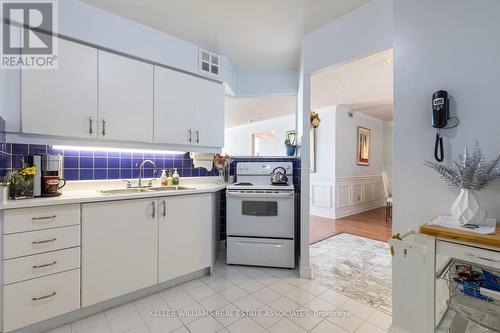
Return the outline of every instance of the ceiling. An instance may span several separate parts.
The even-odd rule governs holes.
[[[225,104],[225,127],[229,128],[250,123],[292,114],[295,114],[296,106],[296,96],[262,96],[260,97],[226,97]]]
[[[236,72],[256,72],[263,71],[296,70],[299,63],[301,40],[304,35],[319,28],[329,22],[369,2],[369,0],[209,0],[79,0],[85,3],[139,22],[196,44],[211,51],[228,56]]]
[[[312,109],[316,109],[334,105],[342,105],[347,107],[354,111],[358,111],[386,121],[392,120],[393,116],[392,112],[393,98],[393,53],[391,49],[345,64],[341,65],[314,75],[311,80],[311,103]]]

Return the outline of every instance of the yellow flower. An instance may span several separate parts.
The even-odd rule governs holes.
[[[24,169],[27,175],[35,175],[36,171],[36,167],[29,167]]]

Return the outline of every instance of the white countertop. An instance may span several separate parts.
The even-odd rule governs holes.
[[[8,187],[3,187],[3,199],[0,203],[0,210],[33,207],[67,204],[99,202],[122,200],[185,195],[216,192],[226,188],[226,184],[221,184],[216,182],[217,177],[192,177],[188,178],[181,178],[180,185],[195,188],[191,190],[155,191],[136,193],[106,195],[99,192],[100,190],[117,189],[125,189],[125,182],[118,180],[88,181],[68,181],[66,186],[62,190],[63,195],[56,197],[39,197],[31,199],[11,200],[8,199]],[[158,179],[153,184],[153,186],[160,186]],[[134,184],[138,180],[132,180]]]

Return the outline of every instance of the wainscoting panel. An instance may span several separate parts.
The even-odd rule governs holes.
[[[351,194],[352,190],[352,186],[349,184],[339,184],[336,186],[337,194],[337,203],[336,208],[340,208],[347,207],[351,206],[352,197]]]
[[[351,183],[352,191],[352,199],[351,201],[352,205],[356,205],[362,202],[363,202],[363,184],[353,183],[352,185]]]
[[[372,201],[374,198],[374,183],[370,183],[364,183],[363,186],[363,201]]]
[[[334,218],[339,218],[359,213],[368,210],[384,206],[384,194],[383,189],[382,176],[364,176],[360,177],[344,177],[335,179],[335,195],[337,199],[334,214]]]
[[[334,180],[330,178],[315,178],[311,180],[311,190],[310,207],[310,211],[312,215],[319,216],[327,218],[334,218],[335,208],[335,191]]]

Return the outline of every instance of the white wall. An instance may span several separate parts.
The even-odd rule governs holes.
[[[353,116],[351,119],[347,114],[352,111],[347,108],[341,106],[336,109],[336,142],[335,147],[336,151],[335,168],[335,178],[366,176],[381,176],[383,165],[383,121],[358,112],[353,112]],[[370,159],[370,166],[358,166],[356,160],[357,148],[357,126],[365,127],[371,130]]]
[[[286,131],[295,130],[295,114],[289,115],[251,123],[244,125],[226,129],[225,132],[225,145],[223,151],[234,156],[252,156],[252,134],[256,133],[272,131],[274,134],[275,156],[282,156],[286,155],[284,144],[284,142],[286,135]]]
[[[382,198],[382,186],[381,173],[383,169],[383,121],[358,112],[353,112],[344,106],[333,106],[317,110],[321,120],[321,124],[316,130],[316,172],[311,174],[310,180],[311,188],[311,214],[328,218],[338,218],[354,214],[383,205]],[[357,150],[357,126],[365,127],[371,130],[370,157],[370,166],[358,166],[356,160]],[[354,117],[348,116],[351,111]]]
[[[393,153],[393,123],[391,120],[390,122],[386,121],[383,126],[383,144],[384,148],[383,155],[383,170],[392,175]]]
[[[393,168],[394,228],[398,233],[421,225],[437,214],[449,214],[450,207],[459,190],[446,186],[434,172],[421,164],[426,160],[433,160],[435,131],[430,124],[430,100],[433,92],[440,89],[447,90],[452,97],[451,112],[462,120],[458,129],[444,131],[446,163],[462,152],[465,146],[472,148],[477,139],[486,155],[492,158],[500,153],[500,141],[497,134],[500,117],[498,101],[500,45],[498,41],[500,2],[496,0],[473,1],[467,0],[406,0],[394,2],[394,28],[395,34],[394,57],[394,163]],[[422,331],[417,325],[422,322],[421,308],[410,307],[408,300],[414,300],[413,304],[421,304],[420,273],[417,269],[413,275],[414,281],[400,281],[399,276],[394,274],[393,303],[393,321],[395,325],[416,333]],[[487,208],[490,216],[500,219],[500,192],[497,185],[481,192],[479,198]],[[408,285],[414,286],[410,294],[407,289]]]
[[[241,97],[244,96],[253,96],[260,95],[258,96],[275,95],[296,95],[298,87],[298,73],[295,71],[273,71],[269,72],[247,73],[237,73],[237,95]]]
[[[310,74],[334,66],[360,58],[391,48],[393,44],[393,17],[392,12],[393,0],[374,0],[356,10],[341,17],[335,20],[321,28],[305,36],[303,48],[303,54],[304,74]]]
[[[336,130],[335,122],[337,105],[316,110],[321,120],[320,126],[315,129],[316,133],[316,155],[316,168],[315,172],[310,174],[311,193],[310,202],[311,203],[310,210],[311,215],[319,216],[327,218],[335,218],[335,136]]]

